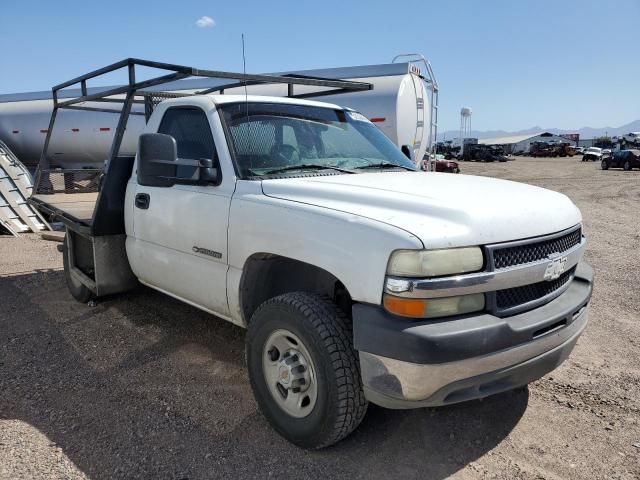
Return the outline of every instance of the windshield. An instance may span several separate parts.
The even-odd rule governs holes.
[[[375,126],[359,113],[314,106],[272,103],[249,102],[224,104],[219,107],[230,137],[230,147],[241,177],[246,178],[267,177],[271,175],[279,176],[330,170],[336,173],[352,173],[397,167],[404,169],[416,170],[415,164],[409,159]]]
[[[601,153],[601,149],[596,147],[591,147],[587,149],[587,152],[592,153]]]

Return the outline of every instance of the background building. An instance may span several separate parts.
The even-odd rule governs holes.
[[[519,152],[528,152],[531,144],[534,142],[568,142],[574,145],[576,143],[564,137],[547,132],[540,132],[538,133],[533,133],[503,137],[480,139],[477,143],[488,145],[498,145],[503,147],[505,153],[507,154]]]

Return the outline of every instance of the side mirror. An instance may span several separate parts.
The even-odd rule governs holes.
[[[137,183],[144,186],[165,187],[171,187],[175,182],[177,163],[177,147],[175,139],[171,136],[163,134],[153,133],[147,133],[140,136],[139,141],[137,175]]]
[[[209,159],[200,159],[199,179],[202,183],[218,185],[220,182],[219,173],[218,169],[213,167],[213,160]]]

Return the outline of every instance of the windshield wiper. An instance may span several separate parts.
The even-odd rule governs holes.
[[[329,169],[339,171],[345,173],[357,173],[352,170],[338,167],[334,166],[317,164],[302,164],[300,165],[290,165],[290,166],[273,169],[262,173],[262,175],[268,175],[298,170],[312,170]]]
[[[358,170],[365,169],[383,169],[400,168],[411,171],[417,171],[413,168],[409,167],[388,162],[382,162],[378,163],[372,164],[366,166],[354,167]]]

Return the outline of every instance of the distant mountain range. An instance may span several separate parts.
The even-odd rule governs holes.
[[[472,130],[470,134],[470,138],[477,138],[481,139],[486,138],[504,137],[508,136],[542,132],[549,132],[555,134],[560,134],[579,133],[581,139],[589,139],[605,135],[605,134],[612,137],[640,131],[640,119],[618,127],[603,127],[599,128],[585,127],[575,130],[566,130],[554,128],[543,128],[537,126],[522,130],[516,131],[493,130],[487,131],[482,131]],[[438,141],[446,140],[450,140],[459,136],[459,131],[455,130],[451,130],[443,132],[438,132]]]

